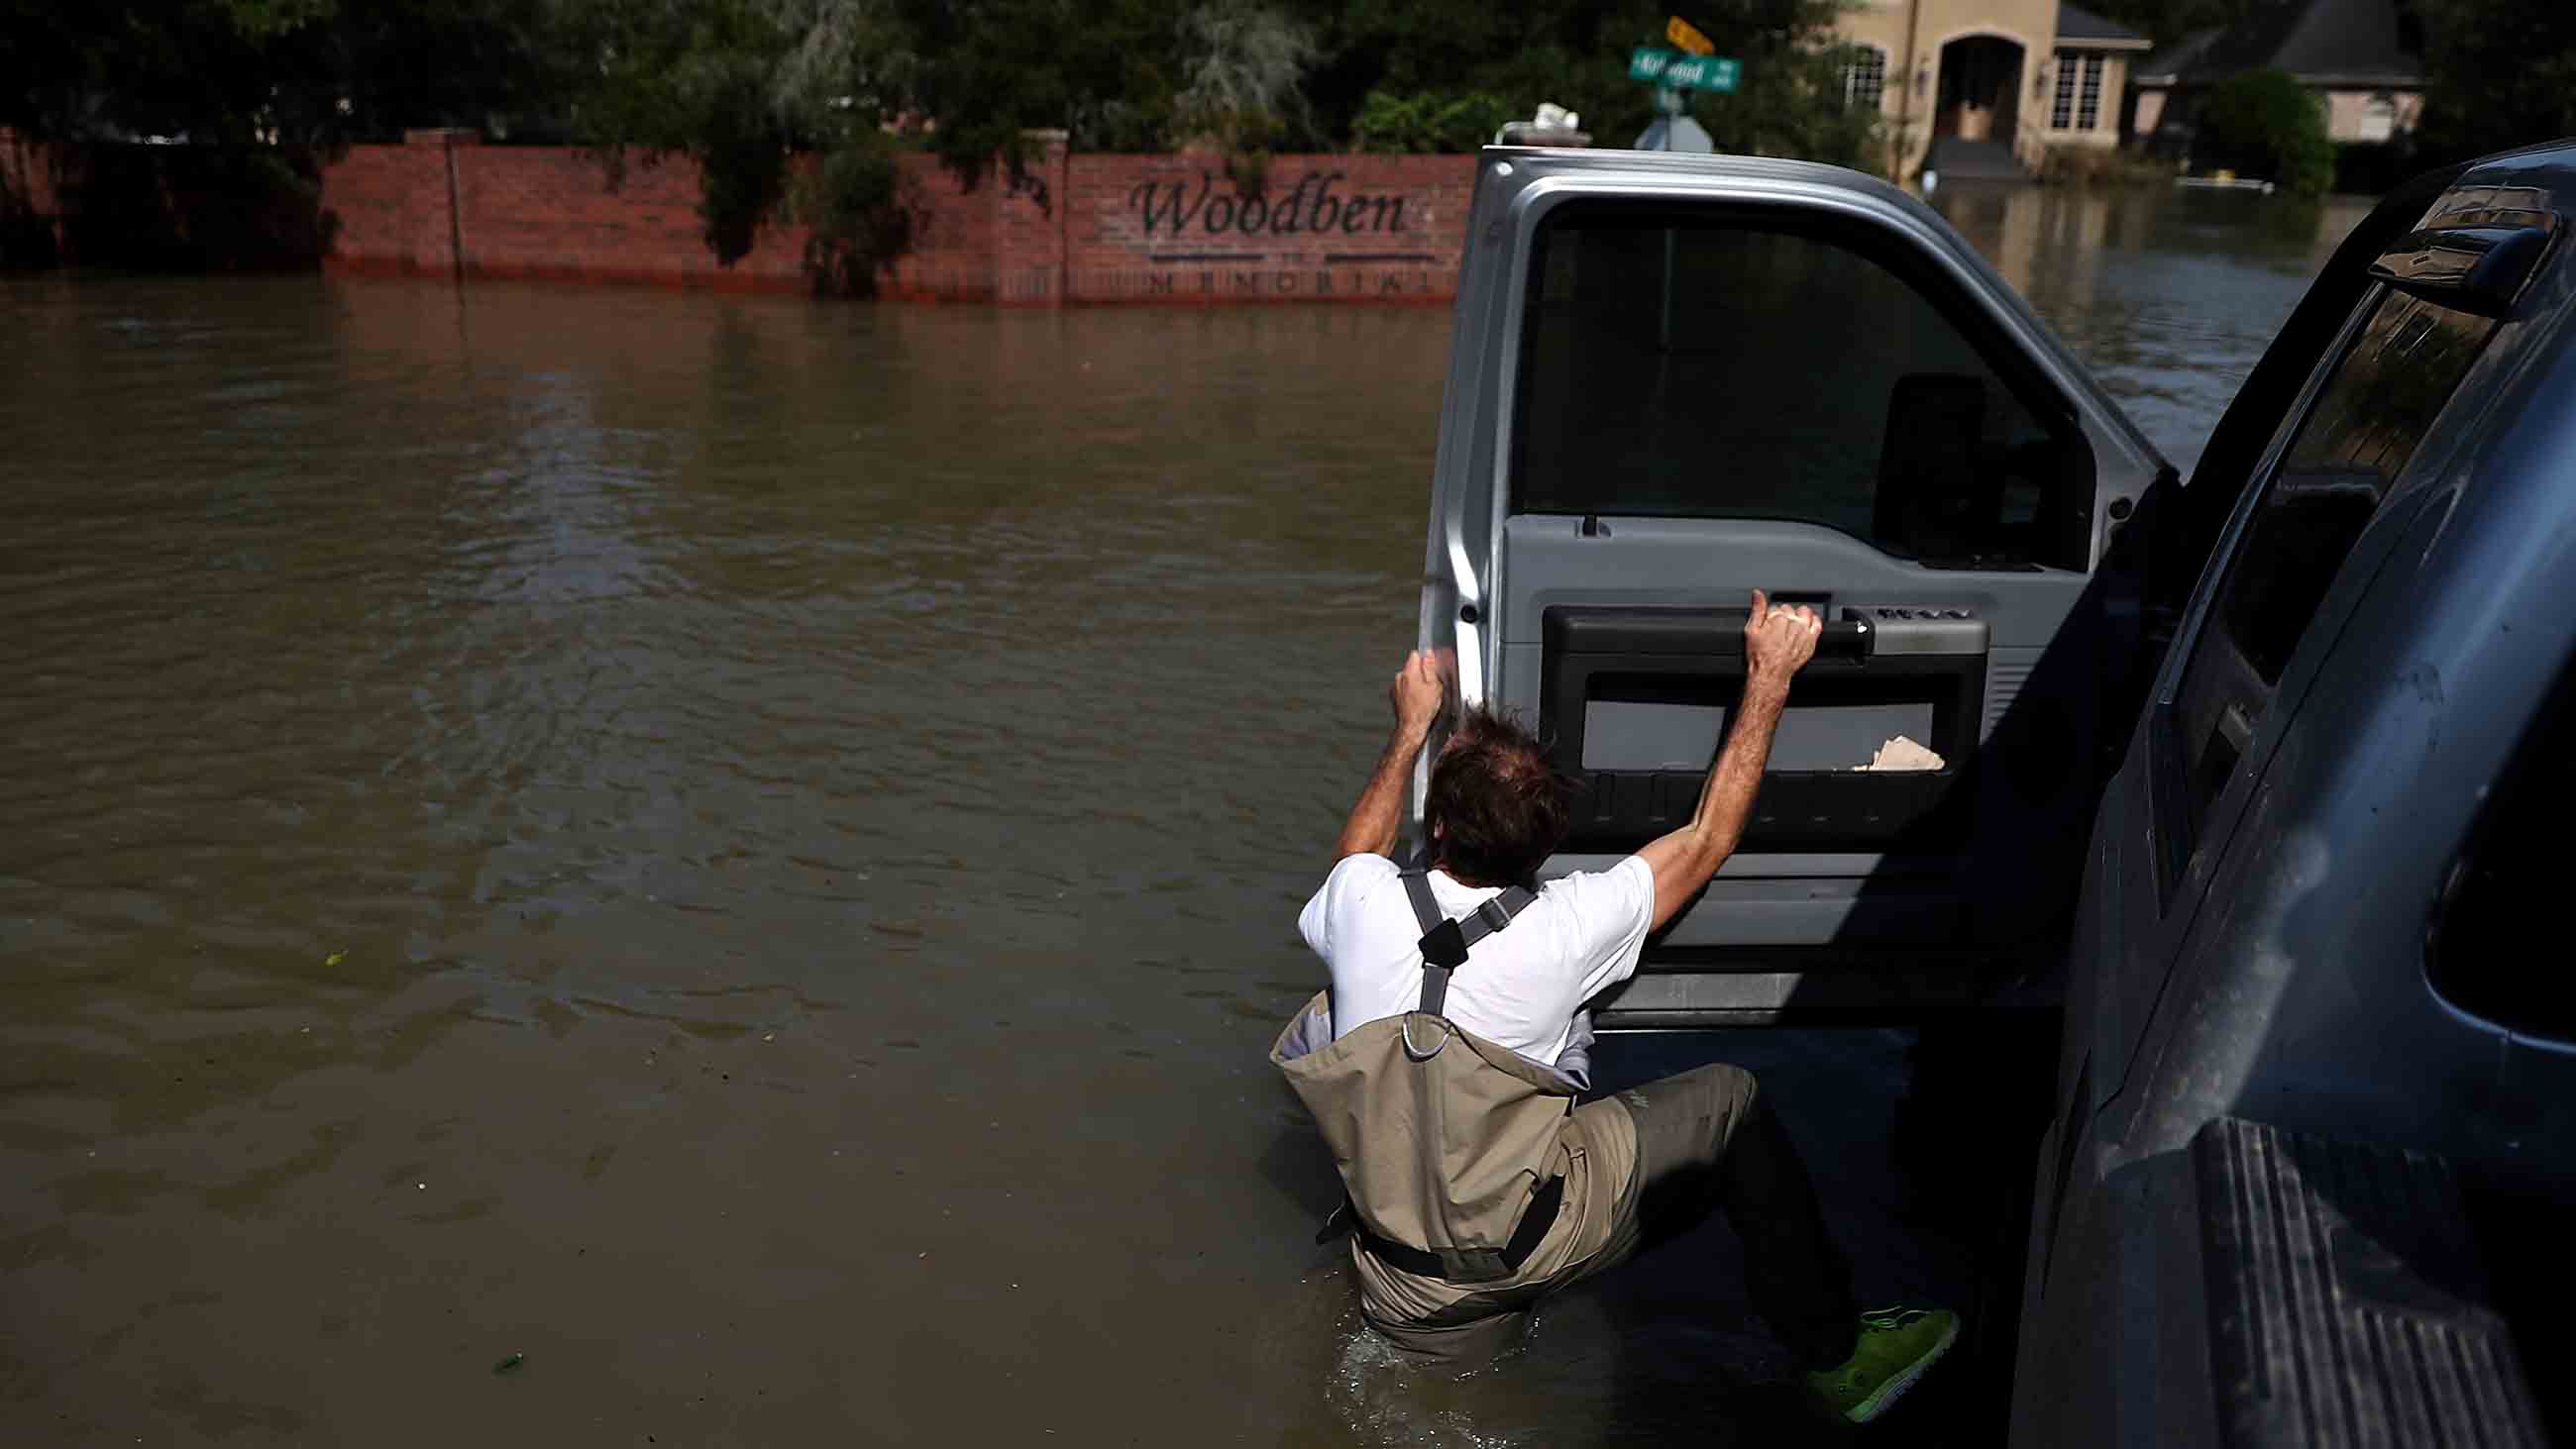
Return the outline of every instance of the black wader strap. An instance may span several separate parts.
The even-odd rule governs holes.
[[[1400,873],[1423,935],[1419,944],[1426,963],[1419,1012],[1437,1016],[1444,1010],[1446,989],[1452,972],[1466,961],[1469,949],[1482,939],[1507,927],[1518,913],[1534,901],[1535,895],[1525,887],[1512,886],[1485,902],[1464,918],[1446,919],[1432,894],[1425,869],[1413,868]]]
[[[1454,1282],[1494,1281],[1517,1274],[1552,1226],[1561,1207],[1565,1178],[1551,1176],[1532,1196],[1508,1244],[1495,1256],[1502,1270],[1491,1277],[1454,1278],[1439,1255],[1377,1236],[1354,1212],[1350,1214],[1349,1230],[1357,1232],[1365,1249],[1385,1263],[1416,1276]],[[1318,1242],[1330,1240],[1319,1234]]]

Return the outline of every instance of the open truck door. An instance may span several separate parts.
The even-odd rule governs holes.
[[[2170,470],[2004,282],[1929,208],[1885,184],[1838,168],[1743,158],[1496,148],[1481,156],[1440,434],[1422,620],[1423,643],[1457,650],[1462,692],[1535,721],[1558,766],[1582,784],[1572,837],[1546,873],[1601,867],[1688,819],[1743,682],[1739,631],[1750,590],[1815,607],[1828,623],[1823,649],[1795,684],[1748,834],[1708,891],[1651,944],[1636,980],[1603,1006],[1605,1027],[1710,1026],[1816,1015],[1905,1016],[1972,997],[2053,957],[2062,937],[2107,749],[2125,741],[2139,648],[2138,574],[2117,545],[2123,521]]]

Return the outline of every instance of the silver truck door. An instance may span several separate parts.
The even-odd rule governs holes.
[[[2097,784],[2104,675],[2136,619],[2102,562],[2112,529],[2163,465],[1997,276],[1934,213],[1886,185],[1835,168],[1747,159],[1497,148],[1483,154],[1439,450],[1422,635],[1459,651],[1463,690],[1531,718],[1583,790],[1573,838],[1550,872],[1601,866],[1687,819],[1742,680],[1738,628],[1750,589],[1817,607],[1829,621],[1828,648],[1795,686],[1748,837],[1710,889],[1649,951],[1649,970],[1613,1005],[1630,1026],[1762,1020],[1792,1008],[1884,1010],[1888,994],[1942,993],[2058,938]],[[1937,769],[1861,769],[1898,736],[1932,750]]]

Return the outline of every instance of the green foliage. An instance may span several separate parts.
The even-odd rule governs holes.
[[[599,79],[580,94],[576,114],[581,135],[599,147],[616,175],[630,146],[652,153],[684,152],[699,164],[702,174],[700,214],[708,247],[728,266],[750,250],[760,224],[783,200],[797,116],[793,103],[775,93],[771,79],[789,49],[790,34],[764,0],[594,0],[569,13],[584,49],[599,57]]]
[[[1501,100],[1508,118],[1526,117],[1544,100],[1579,112],[1598,145],[1628,145],[1653,118],[1652,91],[1626,77],[1626,56],[1636,44],[1665,45],[1665,21],[1675,8],[1664,0],[1544,0],[1524,6],[1496,6],[1481,0],[1308,0],[1327,53],[1305,86],[1319,128],[1331,136],[1361,136],[1373,94],[1409,103],[1428,97],[1492,96]],[[1839,0],[1703,0],[1682,10],[1724,54],[1744,62],[1742,88],[1733,95],[1693,95],[1689,109],[1722,150],[1796,156],[1852,164],[1864,159],[1876,118],[1847,112],[1842,105],[1841,65],[1831,38]]]
[[[2423,164],[2459,160],[2576,134],[2576,9],[2562,0],[2413,0],[2424,36],[2427,86],[2419,155]]]
[[[330,17],[335,8],[335,0],[215,0],[214,8],[228,19],[235,30],[246,37],[263,38],[279,36]]]
[[[1824,43],[1825,36],[1811,34],[1801,37],[1765,36],[1764,55],[1758,64],[1748,57],[1742,88],[1735,96],[1721,97],[1699,117],[1720,150],[1815,160],[1856,168],[1870,165],[1881,120],[1877,110],[1848,108],[1843,101],[1845,68],[1851,58],[1848,48]]]
[[[1364,151],[1407,153],[1472,151],[1491,141],[1501,126],[1520,117],[1520,109],[1493,95],[1480,92],[1425,92],[1399,96],[1380,91],[1369,93],[1352,125],[1353,141]]]
[[[318,265],[332,229],[319,207],[318,157],[307,148],[239,147],[112,147],[89,153],[83,181],[89,204],[67,221],[71,250],[86,261],[124,267],[186,271],[294,269]]]
[[[701,167],[700,216],[709,247],[727,266],[752,250],[761,227],[788,207],[813,227],[806,259],[819,287],[862,293],[872,291],[877,267],[901,252],[909,234],[896,191],[897,165],[878,121],[901,53],[888,50],[894,32],[871,7],[777,0],[570,0],[562,14],[584,52],[599,57],[596,78],[572,94],[577,130],[619,168],[629,151],[687,154]]]
[[[1174,131],[1184,63],[1180,0],[933,0],[883,0],[907,60],[901,106],[908,114],[936,121],[924,139],[954,172],[972,181],[998,159],[1014,173],[1031,153],[1029,129],[1067,128],[1076,147],[1160,149]],[[865,0],[818,0],[826,6]]]
[[[2194,161],[2198,165],[2233,169],[2245,175],[2270,179],[2281,189],[2299,195],[2321,194],[2332,181],[2335,157],[2321,102],[2286,73],[2267,69],[2243,73],[2212,87],[2201,101],[2195,116]]]
[[[2048,184],[2080,187],[2154,185],[2170,187],[2179,169],[2173,162],[2154,159],[2131,149],[2081,146],[2053,146],[2046,151],[2039,169],[2039,179]]]
[[[564,47],[550,7],[512,0],[136,0],[115,4],[65,4],[58,0],[0,0],[0,123],[42,136],[82,139],[157,136],[216,142],[265,140],[328,145],[396,136],[404,127],[456,124],[502,129],[555,104],[578,58]]]
[[[909,247],[910,213],[901,203],[899,163],[895,151],[879,137],[861,137],[833,149],[796,179],[790,198],[800,219],[810,227],[806,265],[818,289],[860,296],[874,295],[878,270]]]
[[[1298,81],[1319,55],[1312,31],[1283,13],[1252,0],[1210,0],[1180,17],[1181,71],[1186,83],[1172,98],[1175,141],[1204,140],[1238,151],[1275,145],[1306,118]]]

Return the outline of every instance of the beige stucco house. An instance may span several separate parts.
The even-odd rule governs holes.
[[[2256,9],[2235,26],[2198,32],[2151,56],[2139,66],[2133,134],[2145,136],[2187,121],[2195,96],[2208,85],[2249,70],[2272,68],[2288,72],[2319,99],[2326,111],[2328,136],[2338,143],[2374,144],[2391,141],[2416,128],[2423,102],[2422,37],[2398,0],[2294,0]]]
[[[2149,38],[2060,0],[1856,0],[1835,27],[1858,53],[1846,74],[1847,96],[1854,105],[1876,105],[1886,120],[1890,174],[1912,178],[1931,162],[1943,170],[2008,175],[2035,168],[2050,146],[2116,146],[2122,137],[2121,116],[2129,63],[2153,47]]]

